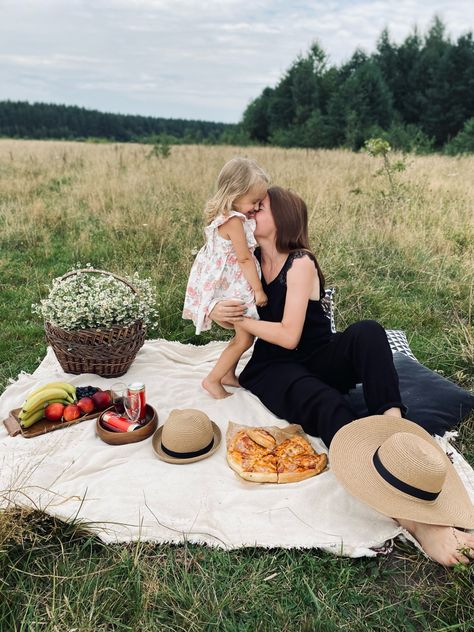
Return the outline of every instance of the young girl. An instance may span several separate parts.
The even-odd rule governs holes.
[[[226,298],[240,299],[246,308],[246,315],[258,319],[256,306],[263,306],[268,302],[260,280],[260,267],[253,253],[256,245],[254,236],[255,220],[248,217],[259,208],[260,202],[266,195],[269,180],[267,175],[252,159],[234,158],[225,164],[218,177],[216,194],[207,202],[205,213],[209,225],[205,229],[206,243],[198,253],[191,270],[187,286],[182,317],[194,321],[197,334],[211,328],[212,322],[209,315],[216,303]],[[202,385],[216,400],[231,395],[221,384],[239,386],[234,370],[242,354],[252,345],[254,336],[241,330],[229,343],[213,369],[203,381]],[[227,322],[218,322],[224,328],[233,328]]]

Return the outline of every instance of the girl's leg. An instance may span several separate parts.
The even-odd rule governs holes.
[[[222,353],[214,368],[202,382],[202,385],[214,398],[219,399],[232,395],[222,387],[221,380],[229,377],[229,373],[234,371],[242,354],[252,346],[254,337],[246,331],[239,330],[234,337],[228,344]]]
[[[445,566],[453,566],[459,563],[468,564],[474,557],[474,535],[462,531],[453,527],[427,524],[396,518],[397,522],[404,528],[409,531],[418,542],[429,557],[434,560]]]
[[[221,380],[221,384],[236,387],[240,387],[240,384],[235,372],[238,362],[228,371],[228,372]]]

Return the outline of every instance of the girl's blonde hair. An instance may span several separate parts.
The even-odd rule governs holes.
[[[226,163],[219,174],[217,181],[217,192],[210,198],[206,204],[204,213],[207,222],[210,222],[219,214],[227,215],[231,211],[234,201],[238,198],[244,195],[254,186],[260,184],[266,188],[269,183],[269,177],[265,172],[254,160],[240,157],[236,157]]]

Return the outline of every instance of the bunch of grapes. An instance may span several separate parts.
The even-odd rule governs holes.
[[[79,401],[82,397],[91,397],[93,394],[101,389],[96,387],[90,386],[85,386],[81,387],[77,387],[76,390],[76,397]]]

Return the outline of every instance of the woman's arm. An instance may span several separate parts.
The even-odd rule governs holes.
[[[310,258],[305,256],[294,260],[292,266],[287,273],[287,291],[284,312],[282,322],[276,323],[246,318],[242,321],[234,324],[236,329],[240,327],[252,334],[270,343],[289,349],[297,348],[303,328],[309,299],[315,289],[315,284],[319,285],[319,278],[313,262]]]
[[[266,304],[266,299],[253,257],[248,247],[242,220],[237,217],[231,217],[223,226],[226,235],[231,241],[236,254],[239,265],[246,279],[254,292],[257,305],[262,305]]]

